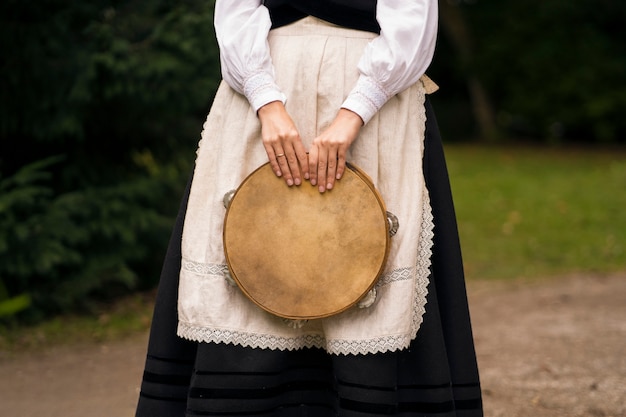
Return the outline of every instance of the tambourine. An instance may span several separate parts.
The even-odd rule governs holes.
[[[299,186],[288,187],[281,178],[276,177],[268,162],[256,170],[245,179],[236,191],[225,196],[226,213],[223,232],[224,249],[230,274],[241,290],[249,299],[263,309],[277,316],[290,319],[311,319],[328,317],[344,311],[358,303],[375,285],[384,268],[390,246],[390,234],[398,224],[389,217],[382,199],[367,175],[353,165],[348,166],[341,180],[336,181],[334,189],[319,194],[317,188],[306,182]]]

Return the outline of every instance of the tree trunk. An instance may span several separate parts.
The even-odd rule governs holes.
[[[451,43],[457,52],[461,66],[465,69],[467,86],[475,119],[480,131],[481,137],[488,140],[496,140],[498,136],[498,131],[495,119],[494,111],[487,91],[479,77],[473,72],[471,63],[473,58],[473,44],[469,29],[465,21],[458,5],[458,1],[446,0],[440,0],[440,15],[443,32],[448,36]]]

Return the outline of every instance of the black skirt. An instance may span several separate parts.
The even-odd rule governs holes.
[[[362,355],[330,355],[320,349],[285,351],[252,348],[223,344],[189,342],[176,336],[178,279],[181,262],[181,239],[189,187],[182,202],[163,267],[151,330],[146,363],[136,415],[141,417],[210,416],[248,416],[271,417],[302,416],[325,417],[409,416],[468,417],[482,416],[482,401],[468,308],[457,226],[440,135],[432,108],[427,98],[426,105],[427,117],[423,166],[426,184],[429,190],[435,226],[431,274],[424,320],[409,348],[402,351]]]

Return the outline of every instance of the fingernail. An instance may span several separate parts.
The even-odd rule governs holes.
[[[309,179],[309,175],[310,174],[306,173],[305,172],[304,177],[307,181]]]
[[[290,187],[291,186],[293,185],[293,180],[289,179],[288,178],[287,183]]]
[[[301,184],[301,180],[298,178],[297,177],[294,181],[294,182],[296,185],[300,185]]]
[[[311,179],[311,183],[312,185],[316,185],[317,181],[316,183],[316,179]]]
[[[328,190],[332,189],[333,185],[330,183],[328,183],[326,187],[327,191]]]
[[[323,193],[325,190],[326,189],[322,186],[319,186],[318,189],[320,193]]]
[[[341,174],[337,174],[336,177],[337,180],[341,179]]]

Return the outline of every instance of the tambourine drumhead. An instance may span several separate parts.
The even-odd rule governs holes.
[[[278,316],[293,319],[309,319],[327,317],[343,311],[357,303],[375,284],[384,267],[389,249],[388,225],[384,203],[367,176],[353,166],[349,166],[341,180],[337,181],[333,189],[322,194],[313,186],[306,182],[299,186],[288,187],[281,178],[276,177],[268,163],[262,166],[245,179],[234,195],[227,209],[223,233],[225,254],[231,275],[248,298],[265,310]]]

